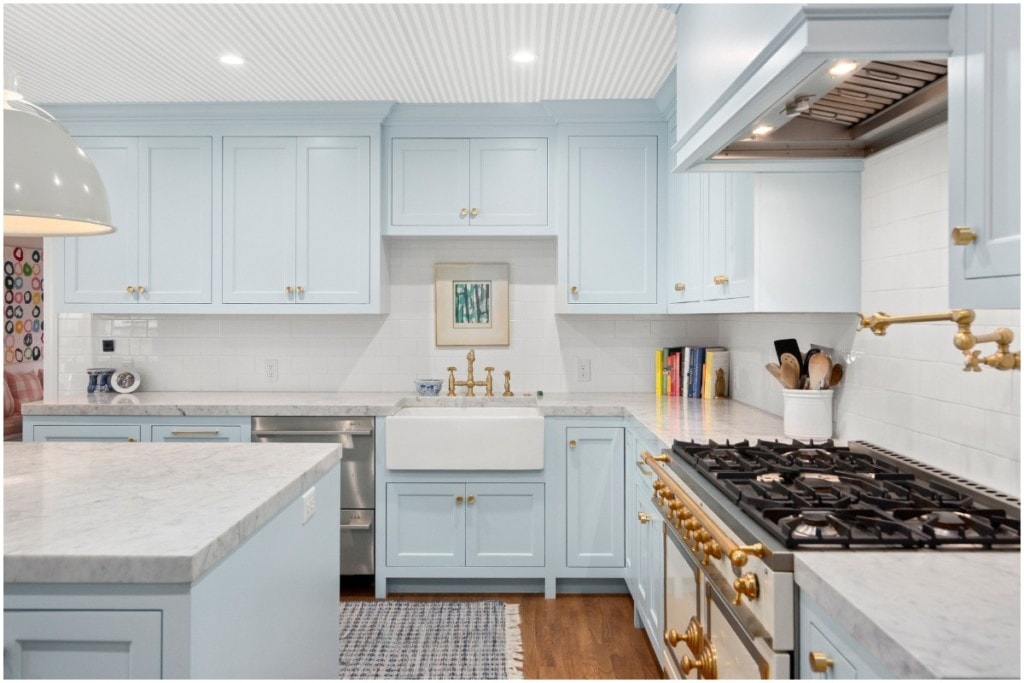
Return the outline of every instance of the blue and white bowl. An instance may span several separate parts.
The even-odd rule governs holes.
[[[416,390],[418,396],[438,396],[440,392],[443,383],[443,379],[414,379],[414,383]]]

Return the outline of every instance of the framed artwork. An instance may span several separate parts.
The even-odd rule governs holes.
[[[437,346],[508,346],[509,340],[508,264],[435,263],[435,342]]]

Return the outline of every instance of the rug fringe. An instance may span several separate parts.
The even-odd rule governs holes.
[[[505,619],[506,623],[505,636],[506,678],[512,680],[523,680],[523,644],[521,630],[521,622],[519,605],[505,603]]]

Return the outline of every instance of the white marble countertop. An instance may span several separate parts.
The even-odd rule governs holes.
[[[4,583],[191,583],[238,546],[333,467],[342,455],[336,444],[73,443],[4,444]]]
[[[803,551],[795,554],[794,577],[802,592],[809,595],[896,678],[1020,678],[1021,630],[1020,552],[946,552],[942,551],[841,553]]]

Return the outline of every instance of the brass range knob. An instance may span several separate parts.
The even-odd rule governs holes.
[[[701,677],[705,679],[717,679],[717,654],[713,643],[709,642],[705,642],[697,659],[693,659],[688,656],[684,656],[680,662],[680,665],[684,674],[689,674],[693,669],[697,669]]]
[[[694,533],[701,528],[700,522],[696,518],[691,516],[691,518],[687,519],[683,524],[684,531],[682,536],[683,540],[689,540],[693,537]]]
[[[952,244],[959,246],[965,246],[974,242],[977,238],[977,234],[974,229],[968,226],[957,226],[953,228],[951,235]]]
[[[700,652],[703,647],[703,630],[702,626],[696,617],[692,617],[685,632],[680,634],[673,629],[665,633],[664,638],[666,643],[675,648],[680,642],[686,643],[692,653],[696,655]]]
[[[733,587],[736,591],[736,595],[732,603],[737,606],[741,605],[742,597],[745,596],[750,600],[755,600],[759,594],[759,583],[756,575],[752,573],[747,573],[733,581]]]
[[[712,282],[716,285],[724,285],[729,283],[729,278],[724,275],[715,275]]]
[[[706,566],[709,565],[712,558],[717,559],[721,559],[723,555],[721,547],[713,538],[703,543],[704,556],[701,563]]]
[[[694,532],[693,539],[695,544],[691,547],[691,551],[696,552],[699,550],[701,545],[711,540],[711,536],[709,532],[698,524],[698,528]]]
[[[834,661],[824,653],[811,651],[809,654],[810,669],[815,673],[825,673],[834,665]]]

